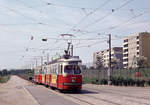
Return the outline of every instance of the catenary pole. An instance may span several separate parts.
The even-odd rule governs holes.
[[[109,46],[109,61],[108,74],[108,85],[111,85],[112,83],[111,79],[112,81],[112,75],[111,62],[111,34],[109,34],[109,42],[108,40]]]

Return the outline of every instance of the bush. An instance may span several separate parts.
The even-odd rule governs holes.
[[[128,81],[128,86],[134,86],[135,84],[135,80],[134,80],[131,78],[129,78]]]
[[[10,76],[0,76],[0,83],[6,83],[10,78]]]
[[[148,84],[150,87],[150,80],[148,80]]]
[[[145,81],[144,86],[150,86],[150,80],[146,80],[148,81]]]
[[[109,82],[105,79],[101,79],[100,82],[100,84],[105,85],[109,84],[107,83]]]
[[[117,77],[113,77],[112,80],[112,85],[114,85],[118,86],[119,85],[118,80],[118,78]]]
[[[113,77],[112,80],[112,85],[119,86],[138,86],[142,87],[146,86],[150,86],[150,79],[146,81],[144,80],[135,80],[131,78],[124,78],[120,76],[121,77]],[[97,84],[106,85],[108,84],[108,80],[106,79],[102,79],[98,80],[97,78],[83,78],[83,83]]]
[[[123,85],[123,81],[124,81],[123,77],[118,77],[118,85],[121,86]]]

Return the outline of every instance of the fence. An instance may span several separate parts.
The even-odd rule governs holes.
[[[128,70],[124,69],[120,70],[112,70],[112,84],[115,85],[143,85],[141,86],[146,85],[150,85],[150,68],[146,68],[144,69],[134,69]],[[107,84],[108,75],[107,74],[107,70],[82,70],[83,79],[83,83],[87,83],[102,84]]]

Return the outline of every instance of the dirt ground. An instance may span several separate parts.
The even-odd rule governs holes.
[[[24,86],[31,85],[33,85],[27,81],[26,81],[22,79],[17,79],[20,78],[16,76],[12,76],[10,80],[6,83],[4,84],[0,84],[0,105],[39,105],[36,100],[32,97],[24,87]]]

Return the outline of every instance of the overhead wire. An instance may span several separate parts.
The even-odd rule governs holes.
[[[106,42],[106,40],[102,40],[104,41],[98,41],[91,44],[81,46],[73,47],[76,48],[80,48],[87,47],[91,47],[100,43]]]
[[[82,7],[74,6],[61,4],[49,2],[49,1],[42,0],[38,0],[40,1],[46,4],[46,5],[58,7],[64,7],[69,8],[82,9],[88,9],[92,10],[96,8],[92,8]]]
[[[25,15],[18,11],[7,6],[1,5],[0,3],[0,6],[7,9],[12,12],[14,12],[14,13],[19,15],[25,18],[26,19],[30,20],[35,22],[36,21],[32,18]]]
[[[103,7],[111,1],[112,0],[107,0],[97,8],[93,10],[93,11],[89,13],[85,16],[75,25],[66,33],[68,33],[79,25],[86,19],[91,15],[95,13],[95,12]]]
[[[26,7],[32,9],[41,13],[43,13],[43,11],[37,10],[31,6],[29,6],[24,3],[24,1],[20,0],[15,0],[21,3]]]
[[[72,39],[71,40],[99,40],[103,38],[84,38],[76,39],[78,38],[74,39],[76,38]],[[66,38],[62,39],[58,38],[52,38],[48,37],[45,39],[58,40],[70,40],[70,39],[71,38]]]
[[[111,10],[111,13],[108,13],[102,17],[98,19],[91,23],[90,23],[83,27],[83,29],[87,28],[97,23],[98,23],[103,20],[109,16],[110,16],[115,12],[126,6],[128,4],[134,1],[135,0],[129,0],[127,1],[120,6],[116,8]]]
[[[106,28],[100,29],[94,31],[90,31],[86,33],[92,33],[104,30],[112,30],[119,27],[123,25],[125,25],[134,19],[135,19],[148,13],[150,13],[150,9],[149,11],[146,11],[137,15],[133,16],[127,20],[124,21],[116,25]]]

